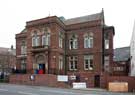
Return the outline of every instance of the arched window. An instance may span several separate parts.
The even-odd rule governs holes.
[[[26,41],[22,41],[21,46],[21,54],[26,54],[27,52],[27,50]]]
[[[39,46],[40,44],[40,40],[39,36],[38,36],[36,31],[35,31],[32,37],[32,46],[34,47],[35,46]]]
[[[48,47],[50,44],[50,32],[48,28],[44,28],[43,30],[42,41],[42,45],[45,46],[47,45]]]
[[[92,48],[93,46],[93,33],[89,33],[91,34],[85,34],[84,37],[84,48]]]
[[[63,46],[63,36],[62,32],[59,32],[59,47],[62,48]]]
[[[78,44],[77,35],[72,35],[69,41],[69,49],[77,49],[78,48]]]
[[[104,45],[105,49],[109,49],[109,33],[105,33],[104,36]]]

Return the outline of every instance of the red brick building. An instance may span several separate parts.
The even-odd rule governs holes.
[[[37,74],[67,74],[72,76],[76,75],[76,81],[86,81],[88,85],[88,87],[99,87],[102,82],[102,77],[104,73],[108,74],[112,74],[112,70],[111,66],[113,62],[113,45],[114,27],[112,26],[106,26],[104,22],[104,15],[103,11],[100,13],[98,13],[86,16],[68,19],[64,19],[64,17],[51,16],[44,18],[26,22],[26,27],[21,33],[17,34],[16,35],[16,43],[17,65],[17,69],[20,70],[25,71],[26,69],[26,73]]]

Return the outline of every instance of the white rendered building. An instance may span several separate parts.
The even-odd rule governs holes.
[[[131,69],[130,74],[131,76],[135,76],[135,23],[134,21],[133,31],[131,40],[130,45],[130,52],[131,60],[130,71]]]

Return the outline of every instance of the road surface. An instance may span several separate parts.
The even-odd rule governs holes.
[[[54,88],[48,87],[32,86],[17,85],[9,84],[0,84],[0,95],[135,95],[134,93],[115,93],[104,91],[100,91],[92,90],[94,91],[90,90],[76,90],[70,89]]]

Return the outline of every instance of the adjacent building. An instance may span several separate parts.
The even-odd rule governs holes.
[[[104,17],[104,13],[102,10],[102,12],[90,15],[79,17],[69,19],[65,19],[64,17],[51,16],[44,18],[30,21],[26,22],[26,26],[24,30],[20,33],[16,35],[16,52],[17,62],[16,66],[17,66],[16,70],[26,71],[26,73],[35,74],[55,74],[62,75],[67,74],[71,76],[75,76],[77,81],[85,81],[89,84],[88,87],[92,86],[93,87],[99,87],[102,82],[101,79],[102,75],[106,74],[110,74],[112,73],[112,69],[111,67],[113,63],[113,45],[114,27],[105,25]],[[72,81],[72,77],[71,78]]]
[[[130,44],[130,51],[131,63],[131,67],[130,65],[131,73],[130,71],[131,75],[131,76],[135,76],[135,25],[134,23],[133,30]]]
[[[5,75],[10,75],[8,74],[12,73],[12,69],[16,67],[16,54],[15,56],[16,52],[15,54],[15,49],[13,49],[13,45],[11,48],[8,48],[0,47],[0,78],[4,78]]]
[[[112,68],[113,66],[113,76],[126,76],[130,75],[130,47],[120,47],[122,48],[118,48],[114,49],[114,55],[113,60],[114,62]]]

